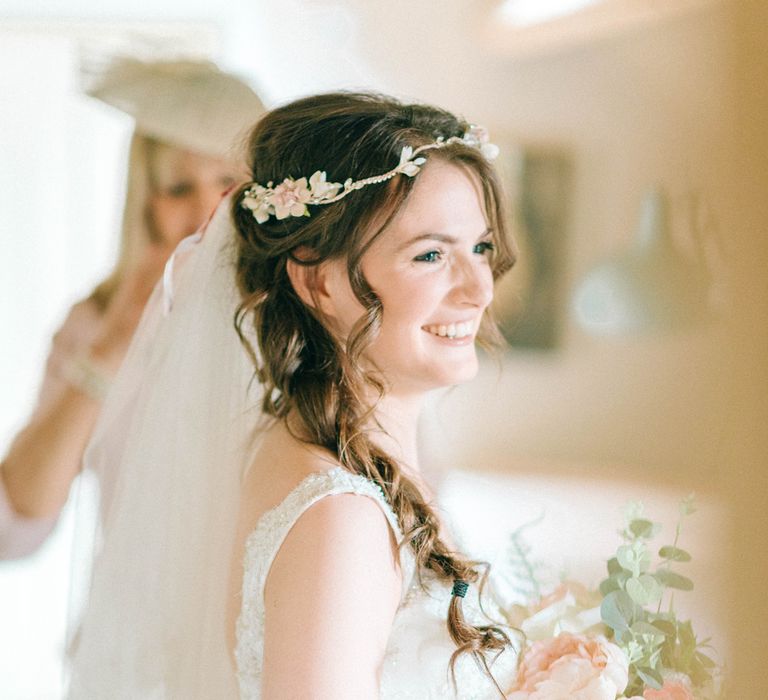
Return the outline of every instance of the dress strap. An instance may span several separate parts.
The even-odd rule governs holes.
[[[325,497],[345,493],[352,493],[370,497],[379,504],[393,531],[399,546],[403,539],[397,518],[379,486],[362,475],[353,474],[341,467],[334,467],[328,470],[310,474],[297,485],[280,504],[263,515],[246,541],[244,569],[253,573],[249,593],[262,599],[267,576],[273,561],[289,531],[304,512],[315,503]],[[413,558],[409,550],[401,550],[400,562],[403,576],[403,597],[410,586],[414,571]]]

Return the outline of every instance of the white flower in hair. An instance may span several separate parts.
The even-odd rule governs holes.
[[[251,210],[256,221],[260,224],[266,222],[273,213],[273,210],[266,196],[268,188],[255,184],[245,191],[241,206]],[[269,183],[270,188],[272,183]]]
[[[480,150],[482,154],[487,160],[492,161],[498,157],[499,153],[499,148],[496,144],[490,143],[485,143],[480,146]]]
[[[342,186],[338,183],[330,183],[326,181],[326,171],[316,171],[309,179],[310,188],[313,198],[334,197]]]
[[[426,162],[426,158],[420,157],[413,159],[413,148],[410,146],[406,146],[402,148],[400,160],[397,171],[412,177],[416,175],[419,171],[421,166]]]
[[[489,133],[485,127],[475,125],[471,125],[469,130],[462,136],[462,141],[468,145],[479,149],[484,157],[490,161],[495,160],[499,154],[499,147],[489,141]]]

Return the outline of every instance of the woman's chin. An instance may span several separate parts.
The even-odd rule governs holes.
[[[467,359],[461,366],[445,367],[443,371],[434,373],[425,389],[428,390],[433,390],[455,386],[464,384],[471,381],[476,378],[479,370],[479,364],[475,356],[471,361]]]

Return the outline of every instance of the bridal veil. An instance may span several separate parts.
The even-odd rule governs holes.
[[[259,385],[254,379],[254,369],[234,329],[233,320],[239,298],[234,279],[235,235],[225,198],[197,243],[184,242],[166,269],[166,279],[155,290],[107,401],[85,457],[84,469],[97,475],[101,490],[96,529],[87,557],[76,551],[75,562],[93,561],[85,578],[75,579],[86,595],[82,613],[72,621],[70,640],[70,699],[116,698],[188,699],[237,697],[235,678],[226,643],[225,610],[241,478],[250,456],[260,411]]]

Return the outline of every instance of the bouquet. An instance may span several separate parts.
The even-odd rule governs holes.
[[[514,563],[526,584],[532,603],[514,606],[506,612],[509,623],[521,632],[523,641],[516,683],[507,696],[509,700],[713,700],[723,698],[722,673],[708,653],[708,640],[697,639],[691,620],[679,620],[674,610],[674,593],[693,590],[693,581],[684,575],[684,566],[692,557],[679,543],[683,519],[694,512],[693,497],[683,499],[673,542],[658,549],[654,558],[651,544],[661,527],[644,517],[641,503],[628,506],[625,526],[620,532],[622,543],[607,563],[607,575],[596,591],[566,580],[546,596],[542,594],[535,570],[521,537],[523,528],[513,535]]]

